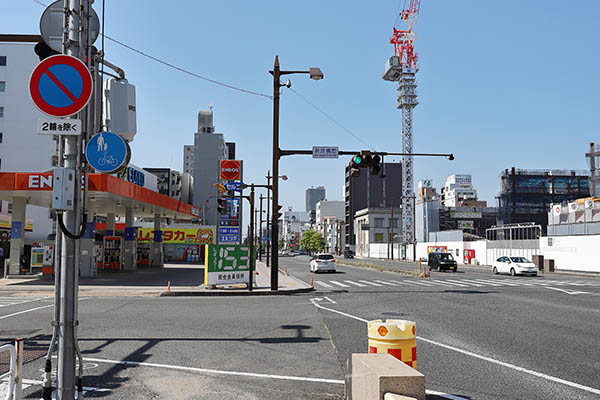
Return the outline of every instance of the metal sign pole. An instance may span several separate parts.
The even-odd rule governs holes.
[[[57,400],[73,400],[75,396],[75,324],[75,276],[78,271],[75,262],[75,240],[68,237],[62,232],[61,270],[60,307],[58,361],[58,381]],[[64,8],[65,12],[64,19],[66,32],[63,43],[63,53],[81,59],[80,34],[81,22],[80,18],[81,0],[64,0]],[[64,166],[75,170],[76,182],[80,181],[77,177],[80,172],[77,162],[79,153],[79,137],[66,136],[65,140],[64,153]],[[57,218],[63,218],[64,225],[69,231],[75,232],[79,229],[76,225],[78,212],[80,208],[79,190],[74,192],[74,209],[63,213]]]

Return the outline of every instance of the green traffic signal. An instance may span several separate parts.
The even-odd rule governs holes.
[[[353,162],[356,164],[361,164],[363,160],[362,156],[360,155],[355,155],[353,159]]]

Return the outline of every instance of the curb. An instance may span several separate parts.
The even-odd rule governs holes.
[[[350,266],[361,268],[373,269],[379,271],[383,271],[396,273],[404,275],[414,276],[418,276],[418,273],[416,271],[412,271],[399,269],[391,269],[385,266],[378,265],[365,262],[358,262],[360,263],[341,261],[336,259],[337,263]]]
[[[277,295],[289,295],[313,292],[315,287],[306,287],[304,288],[285,290],[279,290],[275,291],[269,290],[245,291],[234,292],[214,291],[215,292],[207,291],[181,291],[161,292],[159,296],[162,297],[205,297],[228,296],[254,296]]]

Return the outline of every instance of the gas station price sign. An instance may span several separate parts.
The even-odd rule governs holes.
[[[230,284],[247,283],[249,279],[250,265],[250,246],[246,245],[236,245],[222,244],[224,245],[206,244],[205,261],[205,285],[217,285]]]

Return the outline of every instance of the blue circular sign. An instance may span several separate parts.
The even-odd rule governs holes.
[[[86,158],[89,164],[96,170],[103,173],[113,173],[121,167],[127,159],[128,154],[126,142],[120,136],[110,132],[100,132],[91,138],[88,143],[86,149]]]

